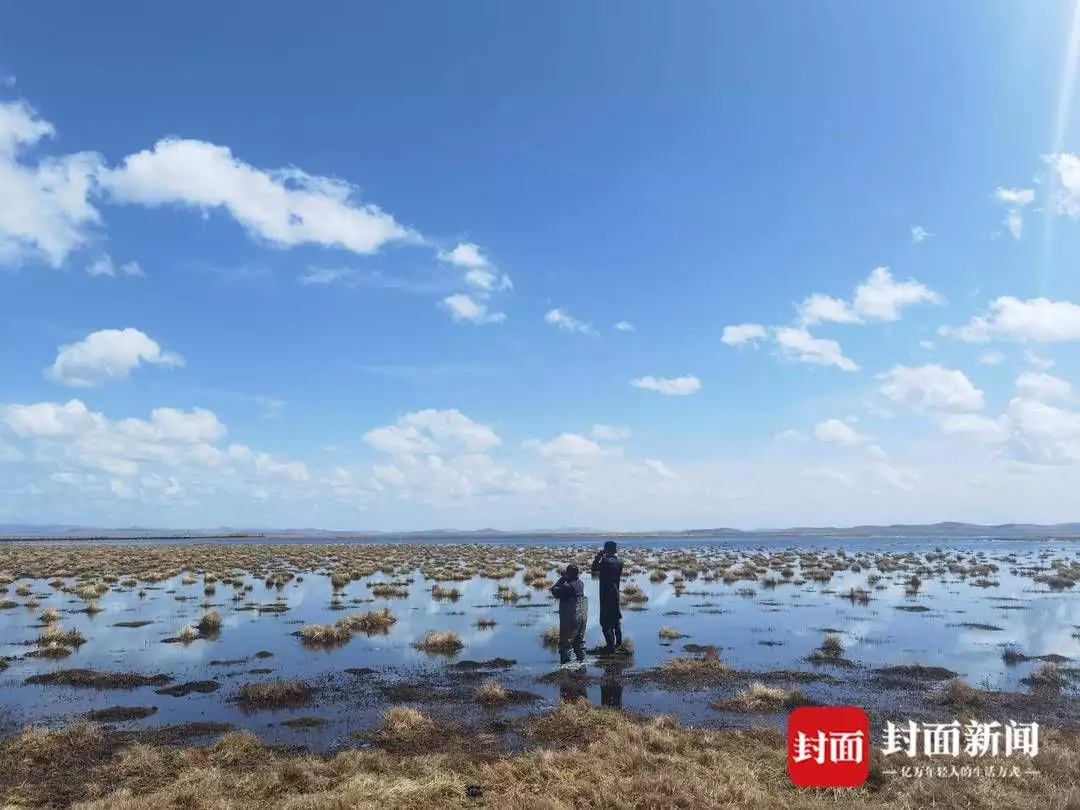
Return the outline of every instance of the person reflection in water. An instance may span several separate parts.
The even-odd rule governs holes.
[[[622,709],[623,689],[623,683],[617,678],[604,678],[601,682],[600,688],[601,694],[601,704],[606,707],[618,709]]]

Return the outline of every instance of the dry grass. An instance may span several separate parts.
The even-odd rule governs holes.
[[[790,691],[768,686],[759,682],[752,682],[748,688],[733,698],[712,703],[713,707],[721,710],[745,712],[779,712],[789,710],[799,706],[810,705],[811,701],[805,694],[798,690]]]
[[[548,626],[541,633],[541,639],[542,645],[546,648],[554,649],[558,647],[560,639],[560,629],[556,626]]]
[[[1027,680],[1033,686],[1044,686],[1058,687],[1064,684],[1065,680],[1065,676],[1059,665],[1053,662],[1044,662],[1037,669],[1033,671]]]
[[[40,615],[40,619],[43,624],[51,624],[59,621],[61,617],[60,611],[57,608],[51,607],[43,609]]]
[[[307,684],[294,680],[243,684],[237,696],[237,702],[244,708],[249,710],[291,708],[305,706],[311,703],[312,689]]]
[[[666,626],[661,626],[658,631],[658,634],[661,639],[670,640],[676,640],[686,637],[682,633],[674,628]]]
[[[375,732],[374,737],[380,744],[390,747],[408,747],[425,744],[438,728],[436,722],[417,709],[400,706],[391,708],[383,713],[379,729]]]
[[[384,715],[372,750],[349,750],[328,758],[272,751],[248,733],[229,733],[207,749],[170,749],[141,744],[120,749],[95,727],[79,726],[53,732],[30,730],[0,745],[0,795],[7,804],[23,807],[80,805],[78,810],[156,810],[170,808],[318,810],[488,807],[551,810],[591,807],[632,810],[655,808],[744,808],[778,810],[896,809],[979,810],[993,808],[1066,810],[1080,803],[1080,738],[1048,729],[1032,766],[1043,775],[1010,779],[906,779],[881,775],[884,760],[874,746],[870,781],[866,787],[843,790],[804,790],[793,787],[786,775],[786,741],[779,730],[690,731],[666,716],[643,721],[574,700],[522,727],[532,749],[513,756],[475,755],[475,734],[443,737],[436,722],[416,710],[397,706]],[[465,786],[482,785],[484,800],[466,800]],[[915,764],[939,764],[938,760],[916,760]]]
[[[327,625],[310,625],[301,629],[297,634],[305,645],[316,647],[327,647],[338,646],[348,643],[356,633],[364,633],[370,635],[378,633],[387,633],[397,620],[387,608],[365,613],[358,613],[343,617],[333,624]]]
[[[221,614],[217,611],[209,611],[201,617],[197,627],[199,633],[206,636],[210,636],[219,633],[223,624],[223,620]]]
[[[708,649],[703,656],[687,656],[670,658],[659,668],[658,673],[663,679],[688,682],[706,682],[727,680],[734,676],[735,670],[730,666],[720,661],[718,651],[714,649]]]
[[[416,648],[427,652],[446,653],[455,653],[465,646],[460,634],[452,630],[445,631],[428,631],[424,638],[414,644]]]
[[[72,646],[77,647],[85,643],[85,638],[79,630],[75,629],[69,630],[65,630],[56,624],[50,624],[39,636],[37,642],[40,646],[55,645]]]
[[[489,629],[496,626],[497,622],[493,619],[488,617],[480,617],[475,620],[475,626],[480,629]]]
[[[199,632],[197,628],[191,625],[184,625],[179,632],[177,638],[184,643],[190,643],[199,638]]]
[[[947,707],[956,711],[978,711],[988,708],[991,702],[989,694],[973,687],[958,679],[952,679],[944,685],[941,691],[929,694],[928,699],[931,703]]]
[[[496,681],[487,681],[475,689],[474,698],[478,703],[490,705],[499,705],[507,703],[510,699],[510,695],[502,685]]]

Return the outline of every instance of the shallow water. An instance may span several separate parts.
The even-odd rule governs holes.
[[[21,606],[0,611],[0,655],[17,658],[0,677],[0,724],[7,733],[27,724],[60,725],[93,708],[118,705],[159,707],[156,715],[123,728],[212,720],[250,728],[267,739],[322,748],[347,742],[350,733],[370,730],[386,705],[365,679],[342,674],[346,668],[371,667],[389,679],[437,684],[448,662],[502,657],[516,660],[514,668],[495,674],[504,686],[536,693],[540,699],[526,710],[549,708],[560,696],[559,687],[534,680],[556,668],[558,655],[541,644],[541,630],[556,623],[555,606],[545,593],[522,585],[521,578],[446,583],[462,592],[456,602],[433,600],[428,582],[416,571],[406,599],[371,598],[368,583],[392,579],[380,574],[349,584],[341,596],[345,611],[331,610],[332,587],[327,576],[306,572],[279,591],[253,578],[248,603],[272,603],[280,594],[287,602],[288,612],[273,614],[236,610],[232,587],[218,584],[215,596],[204,596],[202,580],[185,586],[179,577],[139,590],[112,589],[100,598],[100,614],[72,613],[84,603],[38,579],[31,586],[40,603],[34,613]],[[815,670],[805,657],[820,644],[826,629],[839,631],[847,657],[861,665],[855,672],[825,668],[843,681],[840,685],[808,684],[799,688],[816,698],[887,707],[894,697],[870,692],[865,681],[867,668],[915,662],[952,669],[970,684],[993,690],[1018,690],[1038,661],[1006,666],[1001,653],[1008,644],[1031,656],[1055,653],[1080,661],[1080,592],[1052,590],[1021,574],[1028,569],[1045,569],[1051,559],[1077,560],[1077,547],[1069,541],[829,539],[799,541],[788,537],[716,542],[694,539],[633,540],[627,547],[741,554],[846,550],[848,555],[959,552],[998,565],[993,587],[977,587],[955,575],[925,576],[917,597],[904,595],[909,570],[884,575],[876,588],[866,583],[874,568],[836,573],[828,583],[781,584],[768,589],[759,582],[690,581],[680,595],[670,580],[654,585],[645,573],[623,581],[637,583],[649,598],[642,611],[624,609],[624,634],[635,643],[633,665],[624,675],[660,665],[688,643],[719,645],[722,660],[740,670]],[[590,701],[620,697],[623,708],[672,713],[697,726],[760,723],[763,718],[720,714],[707,704],[738,689],[707,689],[693,695],[611,678],[586,688]],[[104,691],[23,684],[28,675],[71,667],[170,675],[176,683],[213,679],[222,685],[217,692],[177,698],[155,694],[153,687]],[[292,677],[327,686],[331,697],[310,709],[245,714],[230,700],[243,682]],[[330,650],[306,649],[293,634],[305,624],[331,623],[347,613],[389,606],[397,621],[387,635],[356,636],[345,646]],[[62,627],[81,630],[87,641],[67,658],[54,661],[24,657],[40,632],[36,612],[50,605],[63,611]],[[220,636],[187,644],[162,642],[198,619],[207,600],[225,617]],[[411,646],[429,630],[456,630],[465,641],[465,649],[453,657],[429,655]],[[280,726],[283,719],[306,715],[323,716],[329,724],[312,732]],[[514,605],[495,599],[498,583],[533,596]],[[592,598],[588,644],[601,642],[593,583],[589,583]],[[854,586],[868,589],[872,601],[861,606],[839,596]],[[667,644],[657,636],[660,626],[674,627],[687,637]],[[543,544],[579,548],[584,560],[592,550],[577,540],[549,540]],[[513,555],[514,542],[501,537],[490,553]],[[484,713],[459,701],[449,710],[459,716]],[[151,620],[142,628],[116,628],[115,622]],[[491,630],[475,627],[480,615],[498,622]],[[212,667],[211,660],[245,659],[244,663]],[[959,624],[992,624],[1001,630],[968,629]],[[247,675],[252,668],[272,668],[271,674]],[[275,654],[263,661],[253,656],[261,649]],[[905,612],[904,606],[925,606],[928,612]],[[739,595],[749,586],[754,596]]]

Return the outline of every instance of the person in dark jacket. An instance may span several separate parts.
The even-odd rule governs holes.
[[[577,566],[572,564],[567,566],[564,573],[550,590],[551,594],[559,599],[560,631],[559,651],[561,664],[565,666],[570,664],[570,652],[572,647],[579,665],[585,661],[585,636],[588,613],[588,602]]]
[[[599,580],[600,623],[606,644],[604,651],[604,655],[614,655],[622,645],[620,591],[623,563],[616,555],[618,545],[613,541],[607,541],[602,551],[597,553],[592,563],[591,571]]]

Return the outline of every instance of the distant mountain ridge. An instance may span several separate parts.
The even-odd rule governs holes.
[[[411,531],[337,531],[311,528],[297,529],[242,529],[234,527],[194,530],[141,527],[110,528],[63,525],[0,524],[0,537],[44,538],[48,537],[77,539],[81,537],[120,538],[144,537],[213,538],[272,536],[336,538],[358,538],[367,537],[413,539],[444,538],[597,537],[758,537],[762,536],[931,538],[1020,537],[1080,537],[1080,522],[1049,524],[1014,523],[987,525],[949,521],[931,524],[862,525],[850,527],[798,527],[746,530],[725,527],[625,532],[583,528],[570,528],[553,530],[443,529]]]

